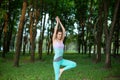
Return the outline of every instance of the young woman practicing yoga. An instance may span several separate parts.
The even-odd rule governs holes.
[[[60,20],[57,16],[56,18],[56,22],[57,22],[55,27],[54,30],[52,41],[53,41],[53,47],[55,55],[54,54],[53,64],[55,76],[55,80],[59,80],[60,77],[63,71],[76,67],[76,63],[72,61],[64,59],[63,60],[64,46],[63,42],[65,35],[65,29]],[[62,29],[62,31],[58,30],[58,25],[59,23]],[[63,66],[65,67],[63,68],[60,69],[61,64]]]

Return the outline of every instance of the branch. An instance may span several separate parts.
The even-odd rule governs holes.
[[[114,28],[114,27],[116,20],[117,13],[120,1],[120,0],[117,0],[115,6],[116,4],[115,9],[112,22],[110,30],[110,34],[111,38],[110,36],[111,39],[113,34]]]

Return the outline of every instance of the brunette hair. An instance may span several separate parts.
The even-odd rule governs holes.
[[[58,29],[56,34],[58,34],[58,32],[62,32],[62,33],[64,32],[60,29]]]

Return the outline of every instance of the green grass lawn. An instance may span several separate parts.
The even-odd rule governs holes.
[[[6,57],[8,59],[1,59],[0,57],[0,80],[54,80],[54,73],[52,64],[53,56],[54,55],[48,55],[50,56],[45,55],[43,56],[43,60],[41,61],[37,60],[37,57],[36,60],[34,63],[32,63],[29,61],[30,57],[28,55],[20,57],[20,67],[16,68],[17,67],[13,67],[13,58],[12,54]],[[62,75],[60,79],[61,80],[120,80],[120,61],[118,59],[112,58],[112,68],[107,70],[105,69],[104,68],[104,59],[102,59],[102,61],[100,63],[96,64],[92,61],[92,59],[87,56],[89,55],[73,54],[64,54],[64,58],[67,59],[75,61],[77,63],[77,67],[73,69],[65,71]]]

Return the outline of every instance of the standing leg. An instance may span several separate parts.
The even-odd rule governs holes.
[[[55,75],[55,80],[59,80],[60,67],[60,62],[53,62],[54,71]]]

